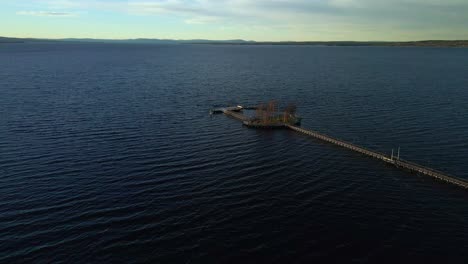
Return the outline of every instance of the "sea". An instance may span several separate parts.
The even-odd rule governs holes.
[[[357,47],[238,45],[176,45],[73,43],[19,43],[0,45],[0,263],[361,263],[468,263],[468,190],[425,176],[405,171],[343,148],[287,130],[248,129],[236,120],[223,115],[209,115],[212,107],[238,105],[253,106],[275,100],[281,105],[296,104],[304,127],[387,154],[400,148],[400,157],[468,180],[468,49],[428,47]]]

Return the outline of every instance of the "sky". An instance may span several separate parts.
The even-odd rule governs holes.
[[[148,38],[171,39],[211,39],[215,40],[240,39],[262,41],[336,41],[345,40],[368,41],[395,41],[445,39],[468,39],[468,0],[254,0],[80,0],[32,0],[28,1],[8,0],[0,0],[0,36],[46,38],[90,38],[113,39]]]

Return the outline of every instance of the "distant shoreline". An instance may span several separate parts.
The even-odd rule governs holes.
[[[468,47],[468,40],[434,40],[412,41],[277,41],[259,41],[233,40],[206,40],[202,39],[192,40],[151,39],[131,39],[123,40],[101,39],[45,39],[23,38],[16,38],[0,37],[0,44],[11,43],[22,43],[51,42],[56,43],[60,42],[69,43],[73,42],[78,43],[115,43],[138,44],[185,44],[208,45],[278,45],[276,46],[287,45],[314,46],[375,46],[398,47]]]
[[[311,46],[363,46],[398,47],[468,47],[468,41],[446,41],[443,40],[439,41],[420,41],[398,42],[365,42],[343,41],[336,42],[334,41],[330,41],[318,42],[314,41],[298,42],[264,42],[242,43],[218,42],[217,43],[203,42],[194,42],[189,44],[210,45],[279,45],[277,46],[286,45]]]

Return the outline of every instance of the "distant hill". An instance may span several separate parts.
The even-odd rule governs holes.
[[[16,38],[4,37],[0,37],[0,43],[17,43],[42,42],[56,42],[59,40],[43,39],[25,38]]]
[[[60,41],[69,42],[78,42],[99,43],[138,43],[159,44],[175,44],[179,43],[175,40],[155,39],[124,39],[120,40],[116,39],[103,39],[81,38],[67,38],[65,39],[60,39]]]
[[[424,41],[420,41],[400,42],[393,42],[392,41],[391,46],[423,46],[444,47],[468,47],[468,40],[426,40]]]
[[[265,42],[248,41],[240,39],[228,40],[210,40],[200,39],[184,40],[162,39],[149,39],[145,38],[117,40],[115,39],[103,39],[81,38],[51,39],[18,38],[17,38],[0,37],[0,43],[16,43],[39,42],[64,42],[109,43],[124,43],[147,44],[204,44],[227,45],[305,45],[328,46],[407,46],[430,47],[468,47],[468,40],[433,40],[415,41],[401,42],[383,41],[379,42],[371,41],[367,42],[359,41],[303,41],[299,42],[295,41]]]
[[[66,39],[60,39],[60,41],[73,42],[81,42],[104,43],[130,43],[153,44],[189,44],[193,43],[214,44],[218,43],[235,44],[243,44],[254,43],[253,41],[237,40],[207,40],[203,39],[185,40],[161,39],[147,39],[143,38],[133,39],[124,39],[120,40],[110,39],[93,39],[87,38],[83,39],[77,38],[68,38]]]
[[[468,47],[468,40],[427,40],[423,41],[418,41],[398,42],[384,41],[380,42],[372,41],[367,42],[353,41],[305,41],[297,42],[293,41],[271,42],[259,42],[237,43],[222,42],[214,44],[238,44],[259,45],[303,45],[326,46],[402,46],[411,47],[409,46],[422,47]],[[201,42],[200,44],[212,44],[214,43],[205,43]]]
[[[50,42],[76,42],[99,43],[130,43],[153,44],[182,44],[199,43],[208,44],[221,43],[238,44],[242,44],[255,43],[252,41],[247,41],[238,39],[236,40],[208,40],[202,39],[184,40],[162,39],[147,39],[143,38],[133,39],[104,39],[82,38],[76,38],[54,39],[46,39],[24,38],[18,38],[0,37],[0,43],[11,43]]]
[[[0,43],[22,43],[25,41],[22,39],[14,38],[0,37]]]

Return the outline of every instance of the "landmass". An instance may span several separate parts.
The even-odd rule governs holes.
[[[424,40],[422,41],[401,41],[397,42],[391,41],[385,41],[379,42],[371,41],[367,42],[355,41],[298,41],[300,42],[293,41],[271,42],[254,42],[256,41],[245,43],[232,43],[226,42],[214,43],[194,42],[194,44],[222,44],[245,45],[302,45],[325,46],[389,46],[398,47],[396,46],[407,47],[411,46],[418,47],[468,47],[468,40]]]
[[[57,42],[61,40],[45,39],[27,38],[18,38],[4,37],[0,37],[0,43],[23,43],[42,42]]]
[[[214,40],[198,39],[186,40],[164,39],[147,39],[143,38],[133,39],[103,39],[81,38],[51,39],[25,38],[20,38],[0,37],[0,43],[20,43],[43,42],[60,42],[111,43],[158,44],[196,44],[201,45],[205,44],[218,45],[302,45],[325,46],[374,46],[413,47],[468,47],[468,40],[433,40],[411,41],[277,41],[255,41],[238,39],[230,40]]]

